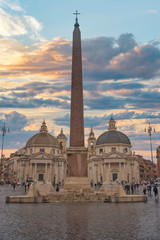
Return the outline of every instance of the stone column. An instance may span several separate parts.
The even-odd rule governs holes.
[[[37,164],[35,164],[35,172],[34,177],[36,181],[38,179],[37,174]]]
[[[105,181],[109,181],[109,176],[108,163],[105,163]]]
[[[53,162],[52,164],[52,182],[53,182],[55,175],[55,166]]]
[[[61,182],[61,176],[60,171],[61,165],[60,164],[62,163],[58,162],[58,183]]]
[[[93,182],[95,185],[96,181],[96,165],[95,167],[93,162],[92,172],[93,170]]]
[[[119,173],[118,180],[122,180],[122,175],[121,162],[119,162]]]
[[[103,170],[103,182],[106,182],[108,179],[107,172],[106,163],[104,163]]]
[[[47,164],[45,164],[45,180],[48,180],[47,169]]]
[[[52,179],[53,173],[52,168],[52,164],[50,164],[50,173],[49,180],[52,184],[53,181]]]
[[[124,180],[127,181],[126,166],[125,162],[124,165]]]
[[[62,164],[62,177],[63,183],[65,178],[64,172],[65,174],[65,166],[63,161]]]
[[[123,162],[122,173],[122,180],[124,181],[125,180],[124,173],[124,164]]]
[[[110,170],[111,172],[110,167],[110,162],[108,165],[108,180],[111,181],[111,173]]]
[[[59,176],[59,181],[62,182],[62,163],[61,161],[59,168],[59,172],[60,178]]]
[[[104,173],[105,166],[103,162],[102,168],[102,172],[103,182],[105,182]]]
[[[33,181],[32,170],[32,163],[30,163],[30,171],[29,169],[30,173],[30,179],[31,177]]]

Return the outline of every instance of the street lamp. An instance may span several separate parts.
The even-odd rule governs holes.
[[[149,134],[150,142],[151,155],[152,165],[152,169],[153,167],[153,157],[152,144],[152,138],[151,137],[153,132],[155,132],[155,128],[152,127],[150,123],[149,122],[149,126],[145,127],[145,130],[143,130]],[[153,179],[154,177],[154,170],[153,172]]]
[[[2,133],[2,141],[1,156],[1,161],[0,176],[0,181],[2,177],[3,162],[3,154],[4,142],[4,138],[6,133],[9,132],[9,128],[6,128],[5,123],[4,124],[1,129]]]

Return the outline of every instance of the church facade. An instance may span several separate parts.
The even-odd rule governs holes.
[[[100,135],[96,141],[92,128],[88,139],[88,176],[93,184],[97,184],[98,183],[115,181],[117,178],[120,182],[121,180],[128,182],[137,181],[139,180],[139,168],[138,157],[132,152],[131,147],[131,143],[128,137],[123,133],[117,130],[116,123],[112,117],[109,122],[109,127],[107,131]]]
[[[57,138],[53,137],[48,131],[45,121],[44,120],[40,129],[40,132],[31,137],[27,142],[25,147],[12,154],[6,163],[8,171],[5,173],[8,179],[16,179],[16,181],[22,183],[30,180],[35,181],[39,180],[40,181],[46,180],[53,183],[63,183],[66,175],[66,147],[67,139],[62,130],[61,131]]]

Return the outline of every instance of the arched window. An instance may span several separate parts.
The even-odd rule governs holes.
[[[128,148],[124,148],[123,152],[126,153],[128,152]]]
[[[103,149],[99,149],[99,152],[100,154],[103,153]]]

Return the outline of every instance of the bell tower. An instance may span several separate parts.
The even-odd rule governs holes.
[[[109,123],[109,125],[108,130],[111,131],[115,130],[116,131],[117,130],[116,123],[116,121],[112,118],[114,117],[111,117],[108,123]]]
[[[91,155],[95,154],[96,140],[95,135],[94,137],[94,133],[92,127],[91,128],[91,129],[88,140],[88,152],[89,156],[93,156]]]

